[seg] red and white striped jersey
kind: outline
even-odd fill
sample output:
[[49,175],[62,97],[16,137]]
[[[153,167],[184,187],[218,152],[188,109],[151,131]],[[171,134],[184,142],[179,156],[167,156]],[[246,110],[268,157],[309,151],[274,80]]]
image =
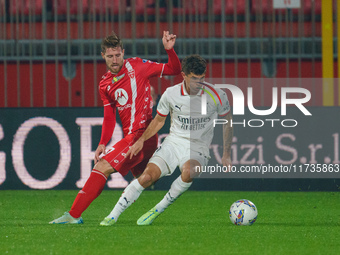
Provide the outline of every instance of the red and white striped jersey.
[[[150,88],[149,78],[153,76],[172,75],[179,74],[181,69],[180,63],[174,50],[167,51],[169,58],[169,62],[166,64],[159,63],[141,59],[136,57],[134,58],[125,59],[121,70],[116,75],[108,71],[102,78],[99,85],[99,90],[104,106],[104,121],[102,131],[102,136],[100,144],[107,144],[112,134],[115,123],[115,113],[117,108],[122,123],[124,135],[125,136],[134,132],[137,130],[146,128],[152,118],[152,100]],[[105,120],[109,120],[111,127],[105,127]]]

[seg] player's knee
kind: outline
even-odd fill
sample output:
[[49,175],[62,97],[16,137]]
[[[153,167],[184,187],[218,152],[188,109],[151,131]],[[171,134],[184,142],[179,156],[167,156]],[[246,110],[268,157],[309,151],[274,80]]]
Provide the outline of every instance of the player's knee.
[[149,187],[155,180],[154,180],[153,176],[149,173],[144,172],[138,179],[139,182],[141,186],[143,186],[145,188]]
[[182,174],[181,175],[182,181],[187,183],[192,182],[194,177],[191,173],[190,168],[186,168],[182,170]]
[[158,166],[153,163],[149,163],[146,168],[142,175],[138,178],[139,183],[145,188],[150,186],[151,185],[159,179],[161,175],[161,172]]
[[197,164],[192,164],[188,165],[185,165],[182,170],[182,178],[183,182],[188,182],[186,183],[192,182],[194,178],[198,177],[200,175],[200,171],[197,171]]
[[112,167],[106,160],[102,159],[100,159],[96,164],[94,167],[94,169],[99,171],[101,172],[107,177],[111,174],[115,172],[115,171]]

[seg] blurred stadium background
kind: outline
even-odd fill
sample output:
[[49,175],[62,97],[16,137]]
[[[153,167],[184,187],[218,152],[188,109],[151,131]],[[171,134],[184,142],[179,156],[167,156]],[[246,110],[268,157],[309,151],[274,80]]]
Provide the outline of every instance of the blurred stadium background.
[[[124,39],[127,57],[136,56],[157,61],[165,61],[167,57],[160,42],[163,30],[169,30],[177,35],[176,51],[181,59],[188,54],[199,53],[210,62],[207,77],[238,78],[306,78],[337,77],[337,38],[338,24],[337,1],[327,0],[277,0],[292,7],[296,1],[300,3],[300,8],[273,9],[273,0],[159,0],[73,0],[0,0],[0,70],[0,107],[91,107],[102,106],[96,89],[101,76],[105,71],[105,66],[100,56],[100,40],[114,30]],[[340,105],[338,85],[328,87],[314,86],[314,91],[320,92],[311,105]],[[164,91],[166,87],[180,81],[180,77],[151,80],[158,94]],[[323,68],[322,62],[328,67]]]
[[[313,97],[307,105],[315,107],[339,107],[340,89],[336,78],[340,75],[337,54],[340,44],[338,37],[340,29],[340,1],[320,0],[144,0],[0,0],[0,116],[0,152],[1,163],[0,168],[0,188],[26,187],[37,188],[17,180],[27,173],[25,166],[31,164],[29,172],[37,178],[43,180],[52,176],[58,164],[62,151],[52,133],[46,133],[40,144],[37,132],[29,142],[36,143],[27,149],[27,143],[22,142],[22,147],[15,147],[15,136],[24,122],[37,116],[55,117],[60,115],[62,125],[67,126],[69,115],[76,128],[68,131],[72,146],[72,162],[65,166],[64,178],[71,164],[74,178],[59,185],[55,183],[53,187],[62,188],[75,188],[74,179],[79,178],[79,169],[84,166],[80,143],[79,124],[75,119],[92,110],[96,110],[91,117],[102,117],[101,101],[98,92],[98,82],[107,69],[100,55],[100,43],[102,38],[114,31],[123,39],[127,58],[135,56],[161,62],[168,59],[161,42],[162,30],[168,30],[177,35],[175,49],[180,59],[189,54],[198,53],[208,60],[207,78],[217,78],[227,81],[241,79],[251,81],[252,79],[263,80],[268,78],[288,81],[284,86],[289,86],[290,79],[306,80],[308,84],[303,82],[298,85],[309,89]],[[271,86],[259,81],[255,94],[255,106],[271,106]],[[151,84],[159,95],[169,86],[181,82],[181,77],[151,78]],[[335,157],[331,156],[333,163],[339,163],[339,138],[338,127],[334,130],[327,130]],[[38,157],[47,156],[47,151],[56,153],[50,170],[42,173],[40,165],[46,163]],[[92,141],[92,150],[96,149],[96,143],[100,136],[100,127]],[[43,141],[48,141],[49,150],[36,148],[46,146]],[[331,117],[338,123],[337,109]],[[244,92],[249,84],[244,83],[239,85]],[[264,139],[256,137],[254,144]],[[33,155],[33,150],[38,150],[40,154]],[[80,177],[86,179],[88,172]],[[303,186],[309,188],[309,182]],[[326,115],[325,111],[318,116]],[[21,163],[17,164],[16,156]],[[281,8],[274,8],[277,4]],[[324,183],[324,187],[330,186]]]

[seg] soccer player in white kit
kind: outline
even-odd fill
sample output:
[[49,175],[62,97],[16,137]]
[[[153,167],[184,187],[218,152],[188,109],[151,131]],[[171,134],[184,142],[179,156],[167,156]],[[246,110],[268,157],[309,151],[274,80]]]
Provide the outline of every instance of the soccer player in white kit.
[[[183,82],[167,89],[162,96],[157,107],[157,114],[143,134],[130,148],[125,157],[133,158],[142,150],[144,142],[156,134],[164,125],[167,116],[170,112],[171,118],[171,122],[170,133],[161,145],[152,156],[145,170],[141,176],[130,183],[126,188],[112,211],[99,225],[108,226],[115,224],[122,212],[137,200],[143,190],[151,185],[163,176],[172,174],[178,165],[181,171],[181,175],[173,182],[170,189],[161,201],[153,208],[138,219],[137,225],[149,225],[172,203],[191,186],[194,177],[198,176],[200,172],[196,170],[207,165],[209,158],[209,146],[212,140],[214,131],[213,126],[213,121],[219,115],[227,120],[231,123],[231,116],[230,107],[226,93],[210,84],[204,82],[206,70],[206,61],[198,55],[191,55],[182,60],[182,70]],[[223,149],[222,164],[225,166],[231,166],[230,152],[233,133],[232,127],[227,123],[223,129]],[[205,94],[206,103],[205,114],[202,114],[201,109],[202,95]]]

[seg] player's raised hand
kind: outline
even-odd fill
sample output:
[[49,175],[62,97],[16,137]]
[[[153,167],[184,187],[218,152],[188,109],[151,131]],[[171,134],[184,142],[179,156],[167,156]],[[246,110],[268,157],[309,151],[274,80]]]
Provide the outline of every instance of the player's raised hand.
[[137,155],[142,149],[144,144],[144,141],[141,139],[140,139],[136,141],[130,148],[126,154],[125,158],[126,158],[130,157],[128,158],[132,159],[132,157]]
[[104,144],[100,144],[100,146],[99,144],[95,152],[95,154],[94,163],[96,164],[100,159],[99,155],[100,156],[102,154],[106,154],[106,146]]
[[169,34],[169,31],[163,31],[163,36],[162,41],[165,49],[168,50],[172,49],[174,46],[176,39],[176,35],[172,34]]

